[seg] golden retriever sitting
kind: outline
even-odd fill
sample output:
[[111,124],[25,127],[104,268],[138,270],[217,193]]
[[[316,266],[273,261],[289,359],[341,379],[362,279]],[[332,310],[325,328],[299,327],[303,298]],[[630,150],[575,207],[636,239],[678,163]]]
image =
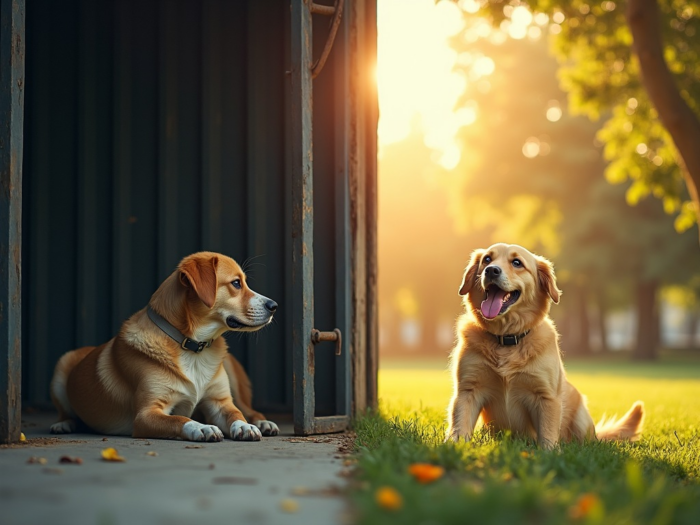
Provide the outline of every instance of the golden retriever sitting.
[[541,447],[549,449],[561,440],[582,440],[596,437],[603,440],[638,439],[641,433],[644,415],[643,404],[639,401],[619,420],[610,420],[595,426],[586,406],[586,399],[567,381],[558,344],[558,335],[548,315],[551,301],[558,304],[560,296],[551,262],[517,245],[496,244],[487,249],[475,251],[465,272],[459,294],[464,297],[465,312],[460,318],[457,328],[458,343],[451,356],[454,379],[454,394],[448,409],[447,440],[470,439],[479,417],[493,430],[510,430],[518,435],[536,439]]
[[234,260],[221,254],[201,252],[184,258],[176,269],[156,290],[148,305],[125,322],[117,336],[98,347],[86,347],[68,352],[57,363],[51,386],[51,397],[59,412],[59,421],[50,428],[52,433],[74,432],[78,419],[96,432],[146,438],[178,438],[194,441],[220,441],[226,436],[236,440],[260,440],[261,435],[276,435],[279,431],[277,425],[252,409],[250,383],[242,367],[229,353],[223,333],[229,331],[256,331],[270,323],[278,304],[247,287],[245,274]]

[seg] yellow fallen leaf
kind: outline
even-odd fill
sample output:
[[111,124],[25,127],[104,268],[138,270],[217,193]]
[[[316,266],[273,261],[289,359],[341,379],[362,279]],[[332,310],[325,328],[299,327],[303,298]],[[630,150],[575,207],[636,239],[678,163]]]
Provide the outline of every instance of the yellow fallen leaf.
[[20,436],[20,442],[24,442],[27,441],[26,437],[24,433],[21,433]]
[[103,460],[107,461],[118,462],[123,462],[127,460],[124,457],[120,456],[115,448],[109,447],[110,448],[103,449],[101,453]]
[[291,513],[295,513],[299,511],[299,503],[295,500],[287,498],[280,501],[280,507],[284,512]]
[[154,451],[150,451],[146,453],[148,454],[146,455],[151,456],[158,456],[158,453]]
[[444,475],[444,469],[440,466],[424,463],[416,463],[409,466],[408,470],[411,475],[418,481],[425,484],[433,482],[440,478]]
[[385,486],[378,489],[375,494],[375,500],[380,507],[384,509],[393,511],[401,509],[403,506],[403,499],[400,493],[392,487]]

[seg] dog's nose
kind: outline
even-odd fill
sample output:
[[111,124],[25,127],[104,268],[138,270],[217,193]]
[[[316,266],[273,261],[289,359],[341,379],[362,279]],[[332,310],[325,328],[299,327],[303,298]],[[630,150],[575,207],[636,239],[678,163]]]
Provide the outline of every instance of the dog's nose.
[[501,268],[497,266],[488,266],[484,271],[486,276],[490,278],[496,278],[500,276],[502,272]]
[[274,301],[272,300],[267,300],[265,303],[265,307],[270,313],[274,313],[279,305]]

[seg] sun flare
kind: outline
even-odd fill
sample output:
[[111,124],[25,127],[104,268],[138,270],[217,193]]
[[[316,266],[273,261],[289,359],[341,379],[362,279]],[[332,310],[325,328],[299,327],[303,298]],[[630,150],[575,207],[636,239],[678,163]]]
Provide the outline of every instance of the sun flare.
[[414,119],[418,119],[424,133],[426,145],[437,153],[439,163],[446,169],[453,169],[460,161],[460,149],[455,139],[456,132],[461,126],[471,124],[477,117],[474,109],[455,110],[456,103],[466,88],[467,80],[464,74],[453,70],[459,56],[449,45],[449,38],[463,30],[464,22],[461,10],[455,3],[442,1],[436,4],[433,0],[381,0],[378,4],[378,23],[379,27],[377,76],[380,108],[379,135],[380,146],[400,141],[408,136]]

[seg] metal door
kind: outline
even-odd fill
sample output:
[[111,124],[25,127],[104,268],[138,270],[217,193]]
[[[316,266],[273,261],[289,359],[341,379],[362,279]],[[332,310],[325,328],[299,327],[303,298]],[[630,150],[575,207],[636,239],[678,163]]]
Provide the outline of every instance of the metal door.
[[[323,74],[334,74],[334,104],[322,108],[333,113],[334,141],[334,168],[316,176],[324,177],[323,192],[314,196],[314,187],[320,187],[319,181],[314,182],[313,79],[319,74],[328,55],[341,21],[344,0],[336,0],[336,7],[320,6],[307,0],[293,0],[291,4],[291,54],[289,94],[289,133],[291,178],[292,266],[292,321],[294,416],[295,433],[303,435],[337,432],[346,429],[350,420],[351,398],[350,361],[351,285],[349,185],[347,162],[347,114],[345,101],[348,87],[344,40],[347,33],[341,30],[333,57],[338,63]],[[319,416],[317,410],[315,367],[316,356],[322,352],[335,354],[334,370],[335,414]],[[333,16],[328,36],[318,61],[313,60],[312,14]],[[323,271],[332,290],[315,290],[314,260],[324,260]],[[328,315],[317,315],[320,308],[334,309],[335,326],[316,326],[315,318],[324,317],[328,323]],[[315,246],[314,226],[327,232],[332,231],[330,246],[322,242]],[[319,137],[315,147],[327,147],[327,137]],[[333,206],[319,206],[320,199],[333,199]],[[333,249],[332,257],[325,257]]]

